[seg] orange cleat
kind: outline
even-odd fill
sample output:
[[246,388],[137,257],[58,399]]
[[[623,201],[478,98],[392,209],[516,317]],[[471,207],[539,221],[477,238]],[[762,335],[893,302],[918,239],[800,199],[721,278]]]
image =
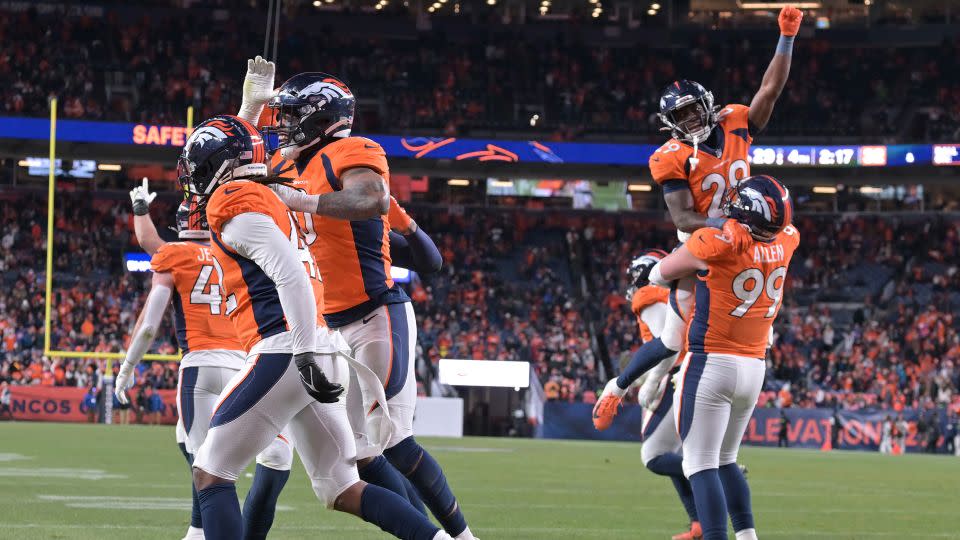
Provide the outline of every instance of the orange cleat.
[[672,536],[672,540],[702,540],[702,530],[699,522],[695,521],[691,523],[690,530],[686,532]]
[[616,379],[612,379],[607,384],[596,404],[593,410],[593,421],[595,428],[599,431],[603,431],[609,428],[618,412],[625,391],[619,388],[616,384]]

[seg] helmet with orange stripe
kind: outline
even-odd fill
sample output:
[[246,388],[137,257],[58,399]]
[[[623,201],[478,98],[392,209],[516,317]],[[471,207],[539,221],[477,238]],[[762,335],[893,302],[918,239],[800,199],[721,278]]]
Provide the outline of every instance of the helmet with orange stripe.
[[761,241],[770,241],[792,222],[793,206],[789,191],[782,183],[769,175],[757,175],[742,179],[737,185],[726,192],[721,203],[721,209],[725,215],[748,227],[753,237]]
[[196,207],[194,213],[202,212],[208,198],[220,184],[235,180],[263,178],[267,176],[266,153],[263,141],[259,132],[253,125],[235,116],[221,115],[207,120],[198,125],[186,142],[178,161],[178,179],[187,197],[195,197]]

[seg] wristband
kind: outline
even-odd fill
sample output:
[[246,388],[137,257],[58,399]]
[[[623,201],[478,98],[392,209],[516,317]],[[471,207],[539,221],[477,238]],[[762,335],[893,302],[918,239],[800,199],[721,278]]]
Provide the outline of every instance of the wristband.
[[782,54],[788,56],[792,56],[792,51],[794,40],[796,36],[789,36],[781,35],[778,42],[776,49],[775,54]]
[[722,230],[728,218],[720,217],[716,217],[714,218],[707,218],[705,221],[706,226]]
[[149,205],[144,199],[138,199],[133,202],[132,209],[135,216],[141,216],[149,214]]

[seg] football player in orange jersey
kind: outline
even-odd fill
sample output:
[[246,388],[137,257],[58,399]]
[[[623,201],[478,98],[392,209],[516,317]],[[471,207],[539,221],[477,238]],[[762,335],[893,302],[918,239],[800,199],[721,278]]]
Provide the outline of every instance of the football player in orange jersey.
[[[148,182],[145,178],[142,185],[131,191],[136,236],[141,246],[152,256],[152,287],[131,338],[129,349],[117,377],[115,392],[120,403],[128,402],[125,391],[132,381],[135,368],[152,342],[166,307],[172,301],[178,343],[182,353],[177,390],[178,423],[177,428],[178,444],[188,463],[192,465],[193,457],[205,438],[216,401],[226,382],[243,367],[245,356],[233,327],[226,315],[219,283],[209,245],[210,236],[205,217],[197,211],[193,199],[184,200],[176,212],[179,242],[166,242],[161,239],[149,214],[149,203],[157,196],[149,191]],[[273,522],[277,499],[289,476],[293,452],[286,438],[278,435],[267,448],[257,455],[257,467],[253,482],[245,500],[244,523],[246,539],[265,537]],[[203,539],[202,520],[196,493],[193,489],[193,508],[190,525],[184,540]]]
[[[672,138],[651,155],[649,165],[653,178],[663,189],[665,201],[681,241],[686,241],[691,233],[703,227],[712,227],[723,231],[737,249],[745,249],[750,243],[750,236],[738,222],[722,214],[719,204],[725,193],[741,179],[749,175],[748,151],[754,135],[765,128],[789,75],[793,43],[802,19],[802,11],[787,5],[779,14],[780,37],[776,50],[750,106],[731,104],[721,108],[714,106],[714,95],[695,81],[679,80],[669,84],[661,96],[659,117]],[[638,376],[660,362],[671,365],[680,348],[686,323],[680,312],[688,313],[692,298],[693,280],[688,278],[677,282],[674,309],[669,312],[662,335],[641,347],[619,377],[608,382],[593,411],[594,426],[600,430],[608,428],[618,410],[623,393]]]
[[769,332],[781,306],[784,286],[791,258],[799,243],[799,232],[791,225],[792,203],[787,189],[772,177],[760,175],[743,179],[724,198],[721,207],[724,214],[749,228],[752,241],[745,251],[738,250],[729,237],[714,228],[699,228],[684,245],[655,265],[649,273],[649,282],[666,287],[682,277],[696,276],[695,306],[687,337],[688,350],[679,373],[675,417],[682,444],[684,473],[691,483],[705,540],[727,539],[726,521],[728,510],[738,540],[757,540],[748,485],[736,461],[740,443],[762,389]]
[[236,116],[219,116],[201,123],[188,139],[177,167],[185,192],[195,195],[209,222],[215,265],[226,300],[224,305],[247,356],[243,370],[227,383],[211,420],[208,435],[196,454],[193,477],[200,502],[205,535],[208,540],[234,540],[242,535],[241,518],[235,487],[236,477],[279,430],[287,426],[318,498],[332,508],[355,515],[400,538],[412,540],[452,540],[401,496],[359,479],[355,463],[357,451],[341,394],[350,370],[336,343],[318,318],[318,298],[323,298],[322,282],[295,217],[271,190],[261,183],[267,176],[264,145],[255,127]]
[[[303,73],[288,79],[268,105],[277,112],[275,124],[264,128],[265,132],[277,134],[279,146],[272,159],[272,173],[290,184],[271,186],[292,211],[300,213],[301,224],[308,233],[307,242],[325,280],[324,317],[328,325],[343,337],[357,361],[377,375],[379,389],[360,383],[348,391],[348,413],[361,447],[386,447],[360,463],[361,478],[403,494],[407,492],[397,470],[408,478],[444,529],[459,540],[472,540],[473,535],[439,464],[413,437],[413,419],[416,403],[416,384],[413,361],[416,342],[416,323],[410,298],[391,278],[389,198],[389,168],[383,148],[371,139],[351,136],[355,98],[346,84],[326,73]],[[404,238],[411,247],[419,249],[430,240],[417,228]],[[387,409],[376,407],[372,396],[381,391],[387,396]],[[388,438],[376,427],[386,420],[394,427]]]
[[[641,450],[641,459],[647,469],[656,474],[669,477],[672,481],[690,520],[689,530],[673,536],[672,540],[696,540],[702,537],[691,487],[682,470],[681,442],[673,421],[674,386],[671,377],[678,369],[672,369],[661,373],[655,369],[647,372],[635,381],[632,386],[642,384],[638,400],[645,409],[641,430],[642,445]],[[668,254],[660,249],[645,249],[632,261],[628,271],[631,281],[631,289],[628,293],[632,311],[636,317],[643,343],[660,336],[666,316],[669,291],[647,283],[644,269],[662,260]]]

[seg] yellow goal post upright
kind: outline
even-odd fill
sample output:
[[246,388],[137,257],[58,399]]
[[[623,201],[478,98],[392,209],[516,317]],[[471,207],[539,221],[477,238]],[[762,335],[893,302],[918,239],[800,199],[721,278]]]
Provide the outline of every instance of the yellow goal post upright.
[[[78,351],[52,350],[52,329],[53,261],[55,214],[56,173],[55,159],[56,153],[57,97],[53,97],[50,102],[49,164],[47,210],[46,260],[45,281],[44,353],[46,357],[68,358],[106,359],[108,363],[105,375],[112,376],[112,361],[125,359],[125,353],[119,352]],[[149,353],[144,355],[143,360],[152,361],[180,361],[181,354],[159,354]],[[187,110],[188,127],[192,128],[193,106]]]

